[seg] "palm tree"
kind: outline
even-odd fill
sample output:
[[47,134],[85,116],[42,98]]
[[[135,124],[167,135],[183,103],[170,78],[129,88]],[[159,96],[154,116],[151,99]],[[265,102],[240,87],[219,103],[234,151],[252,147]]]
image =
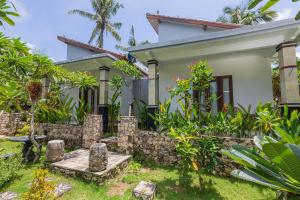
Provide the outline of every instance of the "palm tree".
[[277,15],[276,11],[268,10],[263,12],[259,10],[260,11],[252,11],[248,9],[248,5],[239,5],[241,6],[232,7],[228,7],[228,6],[223,9],[223,15],[222,15],[216,20],[219,22],[231,23],[247,25],[251,25],[260,23],[273,21],[278,15]]
[[135,36],[135,30],[133,25],[132,24],[130,31],[130,35],[128,40],[128,47],[127,47],[125,47],[121,45],[117,45],[115,46],[117,50],[118,49],[124,51],[128,51],[128,48],[129,47],[132,47],[139,45],[149,44],[150,42],[147,40],[146,40],[142,42],[138,43]]
[[14,21],[10,18],[10,16],[14,16],[16,17],[20,15],[16,12],[12,11],[11,12],[12,6],[15,11],[16,11],[16,9],[13,3],[9,2],[6,0],[0,0],[0,26],[4,27],[4,22],[11,26],[15,25]]
[[119,35],[117,31],[121,28],[122,24],[123,23],[117,22],[111,22],[111,18],[116,15],[118,10],[124,6],[114,0],[91,0],[92,7],[95,13],[94,14],[86,11],[84,11],[77,9],[69,11],[69,14],[76,14],[80,16],[85,17],[95,22],[97,24],[96,25],[89,40],[89,45],[96,37],[96,43],[98,47],[102,48],[104,44],[104,32],[110,33],[117,41],[121,41],[121,36]]

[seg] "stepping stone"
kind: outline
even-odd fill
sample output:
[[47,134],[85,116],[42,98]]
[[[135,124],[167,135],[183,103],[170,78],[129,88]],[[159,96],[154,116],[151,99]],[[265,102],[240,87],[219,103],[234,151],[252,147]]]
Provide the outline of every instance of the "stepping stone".
[[14,192],[8,191],[7,192],[1,193],[0,194],[0,200],[13,200],[17,198],[18,194]]
[[136,198],[144,200],[153,200],[155,195],[156,189],[156,185],[154,183],[143,181],[142,181],[134,188],[133,193],[133,194]]
[[59,197],[61,196],[68,191],[70,191],[72,188],[72,186],[68,184],[62,183],[60,183],[60,184],[56,186],[55,191],[55,196]]

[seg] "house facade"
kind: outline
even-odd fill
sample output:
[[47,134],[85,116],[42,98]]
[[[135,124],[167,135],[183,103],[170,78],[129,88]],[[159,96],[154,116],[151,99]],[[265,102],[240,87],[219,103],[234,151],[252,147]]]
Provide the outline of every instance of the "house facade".
[[[158,42],[134,47],[129,50],[130,54],[140,61],[148,65],[149,74],[148,95],[148,112],[153,113],[158,107],[159,103],[170,97],[167,90],[176,84],[176,79],[179,78],[183,79],[189,77],[189,70],[188,66],[200,60],[207,61],[209,66],[213,69],[215,80],[211,84],[210,93],[214,93],[220,98],[213,104],[213,109],[220,110],[225,106],[230,104],[236,107],[240,104],[244,106],[252,105],[252,109],[256,107],[258,101],[264,103],[273,100],[272,87],[271,65],[274,61],[279,63],[280,68],[281,86],[281,104],[287,104],[291,107],[298,107],[300,102],[297,74],[296,61],[296,47],[299,43],[300,39],[300,21],[296,21],[291,19],[273,22],[252,26],[241,26],[239,25],[173,17],[147,14],[147,18],[155,31],[158,35]],[[171,109],[177,109],[176,104]]]
[[[104,132],[107,132],[108,120],[108,104],[113,92],[109,86],[108,83],[111,78],[117,75],[123,76],[128,84],[122,90],[122,94],[119,100],[120,104],[120,115],[128,116],[131,111],[132,104],[134,100],[133,94],[136,94],[137,98],[143,99],[142,95],[138,92],[141,88],[137,87],[133,87],[133,83],[138,86],[141,85],[140,80],[135,80],[121,73],[121,71],[113,67],[113,62],[114,62],[120,59],[127,59],[124,55],[110,51],[87,44],[62,36],[58,36],[57,39],[67,45],[67,56],[66,60],[56,62],[56,65],[59,65],[71,71],[84,71],[89,73],[97,79],[99,85],[93,88],[89,88],[84,90],[74,87],[65,91],[65,93],[72,97],[77,104],[82,98],[88,104],[93,114],[98,114],[102,115]],[[147,77],[147,71],[136,65],[136,67],[140,70],[143,77]]]

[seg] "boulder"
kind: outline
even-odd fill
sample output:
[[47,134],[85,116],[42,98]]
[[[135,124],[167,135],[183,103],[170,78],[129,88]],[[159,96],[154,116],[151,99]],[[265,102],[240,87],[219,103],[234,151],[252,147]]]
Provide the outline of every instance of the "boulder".
[[146,200],[153,200],[155,195],[156,189],[156,185],[154,183],[143,181],[142,181],[134,188],[133,193],[133,194],[136,198]]

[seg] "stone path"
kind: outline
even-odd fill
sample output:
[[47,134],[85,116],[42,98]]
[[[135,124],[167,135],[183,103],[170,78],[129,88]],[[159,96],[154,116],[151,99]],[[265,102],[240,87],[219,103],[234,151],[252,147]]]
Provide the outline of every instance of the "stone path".
[[6,191],[8,192],[0,193],[0,200],[13,200],[17,198],[18,196],[18,194],[14,192],[8,191]]

